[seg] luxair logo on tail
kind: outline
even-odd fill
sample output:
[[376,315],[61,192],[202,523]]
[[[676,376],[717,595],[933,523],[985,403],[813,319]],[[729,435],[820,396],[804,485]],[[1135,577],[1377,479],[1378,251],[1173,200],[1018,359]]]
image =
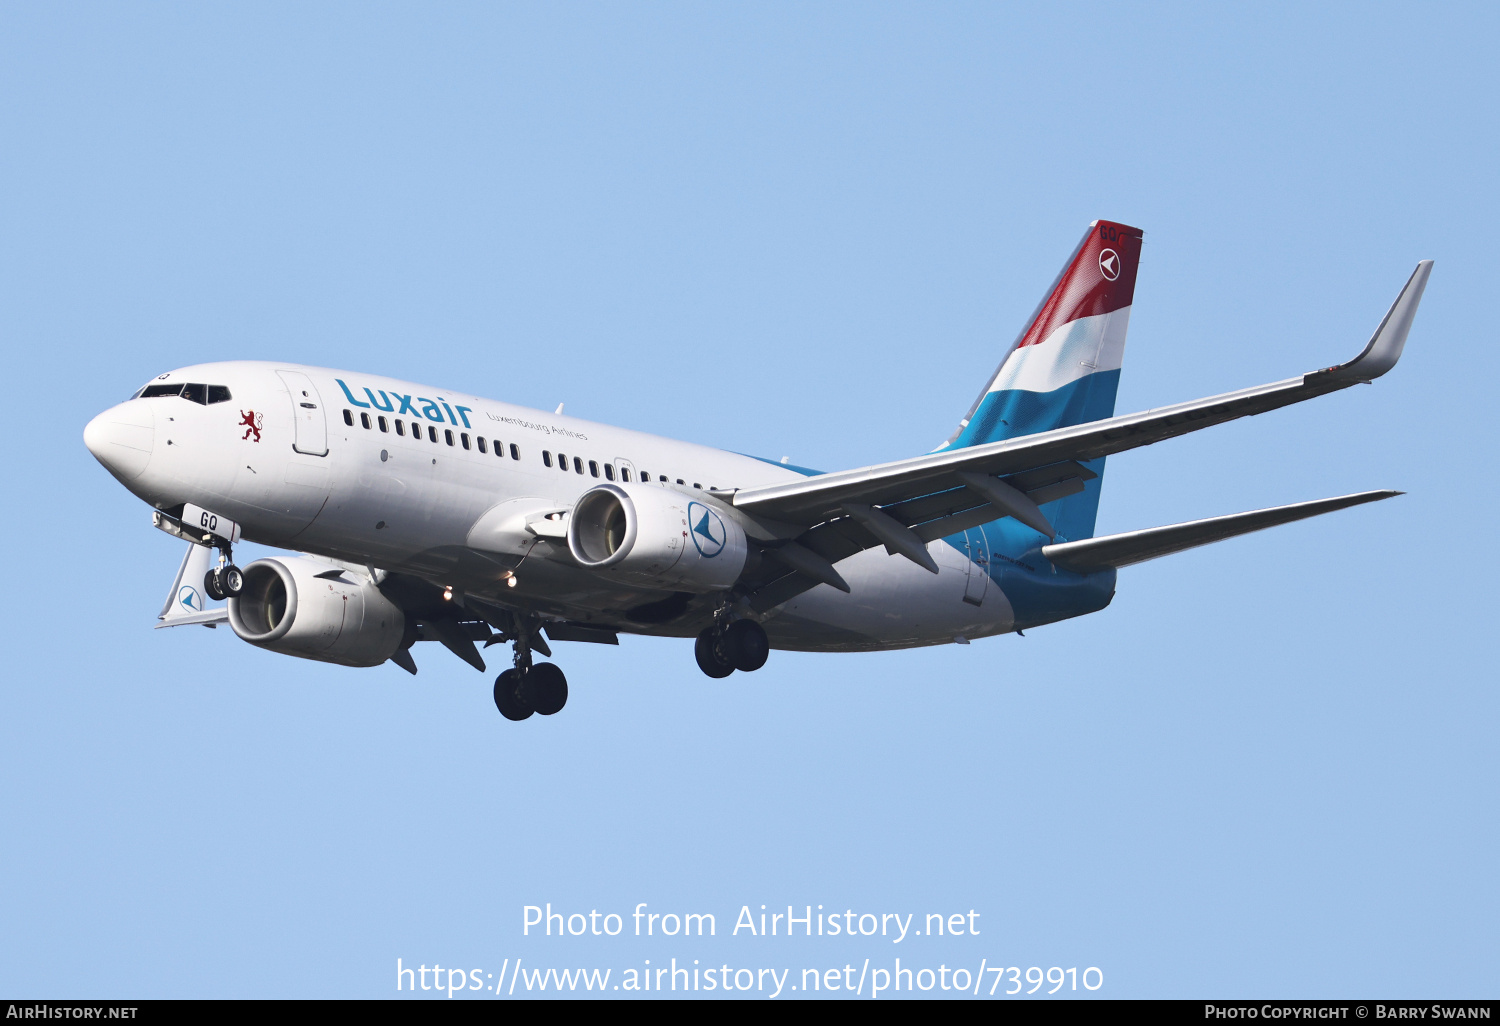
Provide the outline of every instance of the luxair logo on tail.
[[943,448],[980,444],[1105,418],[1112,415],[1131,309],[1143,234],[1139,229],[1112,222],[1095,221],[1010,349],[958,430]]

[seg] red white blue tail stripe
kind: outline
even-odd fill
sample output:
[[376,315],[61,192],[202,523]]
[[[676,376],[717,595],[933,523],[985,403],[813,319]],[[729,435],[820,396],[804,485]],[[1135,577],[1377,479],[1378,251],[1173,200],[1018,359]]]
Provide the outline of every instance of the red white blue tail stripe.
[[961,425],[944,448],[969,446],[1100,419],[1112,415],[1133,298],[1143,233],[1137,228],[1099,220],[1092,225]]

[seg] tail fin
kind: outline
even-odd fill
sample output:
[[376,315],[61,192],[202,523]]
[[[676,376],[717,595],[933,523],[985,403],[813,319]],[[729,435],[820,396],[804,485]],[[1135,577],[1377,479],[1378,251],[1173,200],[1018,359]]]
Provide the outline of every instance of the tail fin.
[[943,448],[965,447],[1101,419],[1112,415],[1132,301],[1143,233],[1138,229],[1107,221],[1095,221],[958,428]]
[[[941,449],[960,448],[1098,420],[1113,415],[1142,242],[1142,230],[1103,220],[1094,222],[955,433]],[[1101,481],[1095,478],[1083,492],[1052,504],[1048,514],[1060,533],[1075,539],[1092,535]],[[1103,459],[1087,464],[1102,477]]]

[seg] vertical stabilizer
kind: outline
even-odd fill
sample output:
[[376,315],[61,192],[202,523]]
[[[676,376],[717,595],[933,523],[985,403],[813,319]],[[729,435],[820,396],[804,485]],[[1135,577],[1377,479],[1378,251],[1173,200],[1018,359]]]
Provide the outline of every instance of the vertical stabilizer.
[[[1103,419],[1113,415],[1144,232],[1126,225],[1102,220],[1094,221],[953,436],[940,449],[967,447]],[[1093,531],[1104,464],[1102,459],[1086,464],[1098,476],[1080,493],[1045,505],[1045,512],[1063,538],[1088,538]]]
[[955,432],[943,448],[970,446],[1101,419],[1112,415],[1131,309],[1143,234],[1139,229],[1108,221],[1095,221]]

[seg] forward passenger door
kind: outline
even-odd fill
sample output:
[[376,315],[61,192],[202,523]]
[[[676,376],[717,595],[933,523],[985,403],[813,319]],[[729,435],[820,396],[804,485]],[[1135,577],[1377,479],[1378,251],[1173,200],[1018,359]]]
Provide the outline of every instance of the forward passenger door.
[[318,391],[308,376],[299,372],[278,369],[277,374],[289,391],[294,419],[294,451],[308,455],[326,456],[328,451],[326,418]]

